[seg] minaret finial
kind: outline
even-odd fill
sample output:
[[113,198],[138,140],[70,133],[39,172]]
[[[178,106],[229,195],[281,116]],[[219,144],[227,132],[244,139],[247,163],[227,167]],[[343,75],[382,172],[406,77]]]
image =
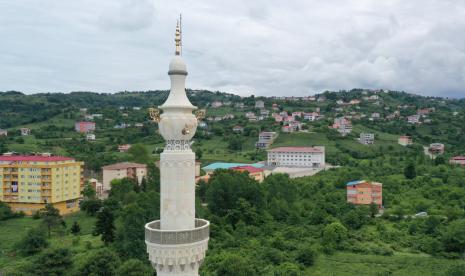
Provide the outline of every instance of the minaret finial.
[[181,33],[180,24],[180,20],[177,21],[177,22],[175,38],[176,46],[175,55],[180,55],[181,53]]

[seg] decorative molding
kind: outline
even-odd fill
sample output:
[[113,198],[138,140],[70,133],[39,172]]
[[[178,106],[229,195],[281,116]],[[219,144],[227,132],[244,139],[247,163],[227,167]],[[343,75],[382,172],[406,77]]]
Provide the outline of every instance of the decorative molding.
[[191,149],[189,140],[167,140],[166,143],[164,150],[167,151],[190,151]]

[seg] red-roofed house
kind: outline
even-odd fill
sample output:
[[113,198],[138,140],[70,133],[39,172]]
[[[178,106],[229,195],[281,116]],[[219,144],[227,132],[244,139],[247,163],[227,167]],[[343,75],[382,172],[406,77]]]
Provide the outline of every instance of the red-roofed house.
[[280,147],[268,150],[268,154],[267,163],[270,166],[295,167],[303,167],[320,168],[324,168],[325,164],[325,148],[321,146],[315,147]]
[[237,166],[239,167],[234,167],[230,169],[233,170],[243,172],[248,172],[249,176],[251,177],[260,183],[264,180],[264,170],[261,168],[257,168],[253,166]]
[[453,165],[458,165],[465,166],[465,156],[454,156],[456,157],[452,157],[449,161],[450,164]]

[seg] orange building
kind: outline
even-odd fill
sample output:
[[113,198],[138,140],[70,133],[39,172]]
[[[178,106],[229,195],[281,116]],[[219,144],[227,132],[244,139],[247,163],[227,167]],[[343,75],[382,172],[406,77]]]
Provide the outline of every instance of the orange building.
[[230,169],[241,172],[248,172],[250,177],[254,179],[260,183],[264,180],[264,170],[260,168],[257,168],[253,166],[237,166]]
[[379,207],[383,206],[382,205],[382,183],[374,182],[370,182],[362,180],[360,181],[351,181],[346,184],[347,192],[347,202],[358,205],[362,205],[375,204]]

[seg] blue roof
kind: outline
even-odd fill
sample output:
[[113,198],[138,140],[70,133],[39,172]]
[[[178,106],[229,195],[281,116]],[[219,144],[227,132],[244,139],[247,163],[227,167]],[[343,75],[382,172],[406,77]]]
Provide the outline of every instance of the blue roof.
[[350,186],[359,184],[359,183],[363,181],[357,180],[355,181],[351,181],[347,183],[346,182],[346,186]]
[[217,162],[219,163],[215,163],[209,164],[209,165],[202,168],[202,169],[207,170],[225,169],[229,169],[234,167],[243,166],[254,166],[252,167],[260,168],[264,167],[264,165],[259,163],[252,164],[238,163],[229,163]]

